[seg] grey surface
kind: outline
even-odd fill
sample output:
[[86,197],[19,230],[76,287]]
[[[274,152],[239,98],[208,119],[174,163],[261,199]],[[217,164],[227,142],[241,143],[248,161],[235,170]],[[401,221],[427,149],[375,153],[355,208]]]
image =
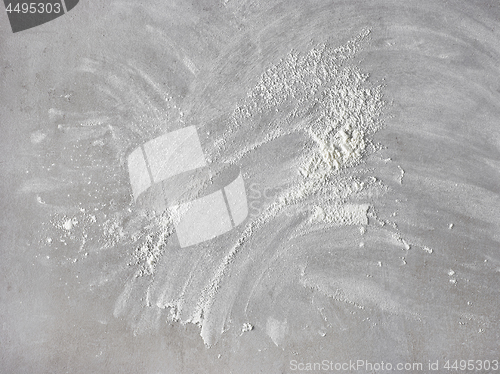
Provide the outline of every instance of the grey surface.
[[[450,359],[499,360],[500,190],[500,5],[494,1],[337,1],[277,2],[213,1],[209,2],[157,1],[82,1],[70,14],[36,28],[12,35],[5,14],[0,19],[1,187],[0,372],[12,373],[290,373],[290,360],[301,362],[367,360],[374,362],[424,362]],[[386,193],[369,198],[379,220],[371,218],[361,246],[358,226],[344,226],[290,240],[287,231],[297,223],[291,218],[262,231],[253,241],[229,278],[221,308],[227,329],[210,349],[205,346],[198,326],[169,321],[167,310],[148,307],[150,294],[159,298],[172,277],[189,271],[195,262],[200,270],[228,248],[216,241],[176,256],[184,260],[170,269],[168,259],[159,262],[156,276],[134,277],[141,264],[132,264],[139,241],[155,228],[134,207],[126,167],[126,155],[143,142],[165,133],[194,123],[207,150],[228,119],[265,71],[292,50],[306,52],[319,42],[340,46],[366,28],[371,30],[370,39],[357,55],[355,63],[370,75],[370,81],[383,83],[385,127],[373,137],[383,146],[360,166],[385,184]],[[250,171],[245,182],[276,189],[290,161],[301,155],[301,140],[285,137],[261,147],[240,162],[242,170]],[[337,285],[353,280],[363,308],[327,296],[298,282],[305,268],[312,275],[330,271]],[[270,320],[287,327],[282,341],[276,345],[265,330]],[[256,328],[240,335],[239,325],[250,321]],[[236,146],[252,142],[252,133],[243,133]],[[78,222],[68,231],[61,226],[74,216]],[[392,234],[397,234],[412,245],[408,251]],[[252,118],[264,132],[267,118]],[[400,312],[394,313],[389,306],[397,304]],[[140,232],[141,239],[127,237]]]

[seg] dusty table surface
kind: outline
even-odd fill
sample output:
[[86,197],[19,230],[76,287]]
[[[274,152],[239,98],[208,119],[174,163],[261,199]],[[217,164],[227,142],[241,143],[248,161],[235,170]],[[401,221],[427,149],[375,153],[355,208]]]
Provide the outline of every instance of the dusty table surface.
[[[313,372],[337,372],[335,364],[357,362],[356,372],[400,372],[396,364],[423,364],[405,372],[450,372],[445,366],[457,365],[458,372],[494,372],[500,358],[500,4],[496,1],[222,1],[81,1],[71,12],[43,25],[13,34],[5,14],[0,17],[1,193],[0,372],[11,373],[289,373],[311,368]],[[245,221],[225,235],[181,249],[168,211],[154,213],[133,199],[126,157],[138,146],[161,135],[188,126],[195,126],[208,164],[215,171],[229,164],[241,169],[249,210]],[[458,360],[475,360],[465,371]]]

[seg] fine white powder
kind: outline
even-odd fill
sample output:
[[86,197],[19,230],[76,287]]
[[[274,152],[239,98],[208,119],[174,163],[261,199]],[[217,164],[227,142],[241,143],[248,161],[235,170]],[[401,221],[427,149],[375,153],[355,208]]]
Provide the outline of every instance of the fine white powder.
[[[288,168],[295,171],[272,202],[247,224],[236,243],[220,262],[211,279],[202,290],[195,310],[189,322],[198,323],[202,328],[201,335],[207,345],[213,344],[215,338],[212,308],[224,278],[236,256],[247,242],[270,222],[290,214],[300,216],[305,213],[307,217],[291,237],[299,236],[320,229],[342,225],[367,225],[370,204],[353,202],[365,197],[379,194],[386,188],[377,179],[369,175],[358,175],[348,172],[363,162],[363,156],[376,149],[370,138],[382,125],[381,117],[384,106],[380,85],[373,85],[357,66],[348,63],[359,49],[362,41],[370,34],[367,30],[354,39],[336,50],[322,44],[304,55],[292,53],[264,73],[254,89],[249,93],[245,103],[236,109],[229,125],[221,138],[217,140],[212,151],[214,159],[236,163],[243,161],[246,155],[257,152],[266,144],[277,140],[284,136],[294,135],[303,137],[305,146],[302,153]],[[256,128],[258,122],[252,120],[255,116],[269,118],[269,123],[265,131]],[[250,140],[250,144],[243,144],[239,139]],[[230,154],[224,159],[221,154]]]
[[[134,328],[134,332],[149,324],[148,318],[159,315],[160,309],[169,309],[168,319],[184,323],[195,323],[201,327],[201,336],[207,346],[213,345],[225,328],[225,311],[230,310],[238,294],[238,270],[236,261],[270,235],[273,227],[284,227],[283,244],[319,231],[342,226],[366,226],[370,217],[376,217],[373,205],[374,197],[383,195],[388,189],[363,162],[379,148],[372,140],[374,133],[383,126],[382,118],[384,107],[381,84],[371,82],[354,60],[370,32],[366,30],[337,49],[323,43],[303,53],[293,51],[263,72],[246,96],[226,118],[223,128],[213,144],[204,144],[204,152],[211,163],[232,163],[241,167],[247,189],[261,168],[267,181],[278,185],[279,189],[262,207],[257,215],[250,216],[245,223],[213,245],[209,243],[202,248],[187,248],[179,251],[171,237],[175,232],[174,225],[183,215],[182,211],[172,208],[160,215],[135,210],[133,214],[118,212],[109,216],[101,215],[97,222],[90,213],[80,214],[78,224],[65,218],[60,225],[67,236],[76,229],[92,232],[97,225],[102,231],[102,238],[96,243],[82,244],[82,256],[93,245],[102,249],[130,243],[135,246],[131,258],[127,259],[127,268],[132,267],[136,270],[117,301],[114,316],[122,316],[133,303],[145,303],[144,314]],[[265,331],[278,346],[291,328],[285,318],[266,318]],[[348,289],[347,281],[336,284],[344,289],[344,298],[360,304],[377,302],[357,289]],[[252,168],[252,156],[279,167],[279,179],[262,164]],[[136,300],[135,285],[149,282],[138,277],[151,277],[143,298]],[[299,146],[285,157],[279,152],[281,144],[288,144],[290,139]],[[242,319],[237,331],[247,332],[261,327]],[[278,164],[268,149],[277,149],[281,158]],[[303,286],[313,287],[313,282],[327,282],[310,278]],[[387,302],[383,307],[394,311],[397,306]],[[156,131],[153,127],[147,135]]]

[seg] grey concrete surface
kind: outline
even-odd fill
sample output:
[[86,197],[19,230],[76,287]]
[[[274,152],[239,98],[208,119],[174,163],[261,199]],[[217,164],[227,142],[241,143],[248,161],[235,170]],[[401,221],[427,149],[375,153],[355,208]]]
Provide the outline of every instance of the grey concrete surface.
[[[494,360],[500,361],[500,4],[496,1],[434,0],[312,1],[154,1],[83,0],[69,13],[41,26],[13,34],[5,14],[0,15],[0,299],[0,373],[294,373],[308,363],[361,361],[392,363],[394,370],[361,366],[349,372],[494,372]],[[163,134],[191,125],[197,128],[208,164],[232,163],[241,169],[250,205],[248,221],[226,235],[188,248],[180,248],[166,216],[158,217],[135,205],[127,169],[127,156],[140,145]],[[318,122],[329,101],[360,117],[379,112],[372,128],[366,127],[359,157],[339,147],[345,166],[322,176],[321,187],[293,199],[294,187],[307,186],[312,177],[299,175],[301,160],[316,149],[306,130]],[[347,45],[331,66],[346,67],[348,86],[339,95],[310,97],[307,89],[317,83],[300,81],[309,68],[298,68],[289,52],[302,56],[323,43],[328,50]],[[456,360],[474,360],[474,369],[450,371],[443,366]],[[396,370],[396,363],[422,363],[422,370]],[[382,96],[356,96],[362,86]],[[338,126],[353,118],[339,114]],[[312,372],[344,372],[316,367]],[[280,94],[295,92],[282,103]],[[364,39],[355,39],[365,30],[371,31]],[[331,217],[323,210],[330,207],[337,216]],[[490,369],[477,369],[489,359]],[[265,83],[264,72],[275,71]],[[437,362],[438,370],[430,370],[428,364]],[[250,95],[260,91],[267,100]],[[373,102],[359,111],[354,107]],[[366,81],[355,73],[368,74]]]

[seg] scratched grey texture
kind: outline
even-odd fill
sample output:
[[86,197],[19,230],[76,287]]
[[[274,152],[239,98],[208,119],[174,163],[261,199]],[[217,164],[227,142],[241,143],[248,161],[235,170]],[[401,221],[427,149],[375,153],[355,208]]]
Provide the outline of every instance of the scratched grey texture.
[[[0,16],[0,271],[0,372],[11,373],[292,373],[290,361],[303,362],[366,360],[373,362],[444,362],[449,359],[500,360],[500,124],[500,4],[495,1],[239,1],[81,1],[70,13],[39,27],[12,35],[5,13]],[[358,226],[343,226],[296,239],[289,247],[282,245],[288,225],[264,228],[236,268],[230,282],[219,290],[227,295],[220,307],[224,332],[207,329],[211,346],[207,348],[197,325],[170,321],[168,309],[154,308],[168,284],[196,268],[200,275],[223,250],[228,242],[215,241],[183,253],[171,246],[154,275],[134,276],[142,264],[132,262],[139,241],[159,228],[140,215],[133,204],[125,160],[129,151],[152,138],[187,125],[197,125],[203,145],[209,148],[214,136],[223,134],[228,115],[243,101],[263,72],[293,50],[304,53],[322,42],[337,47],[356,37],[364,28],[372,31],[353,62],[384,87],[384,127],[373,136],[381,146],[362,166],[387,187],[385,193],[370,200],[379,221],[371,217],[361,241]],[[301,141],[286,137],[260,148],[238,166],[252,172],[246,182],[274,189],[291,161],[301,154]],[[331,276],[330,294],[299,282],[301,272]],[[253,330],[241,333],[241,323],[252,323]],[[236,146],[252,142],[250,132]]]

